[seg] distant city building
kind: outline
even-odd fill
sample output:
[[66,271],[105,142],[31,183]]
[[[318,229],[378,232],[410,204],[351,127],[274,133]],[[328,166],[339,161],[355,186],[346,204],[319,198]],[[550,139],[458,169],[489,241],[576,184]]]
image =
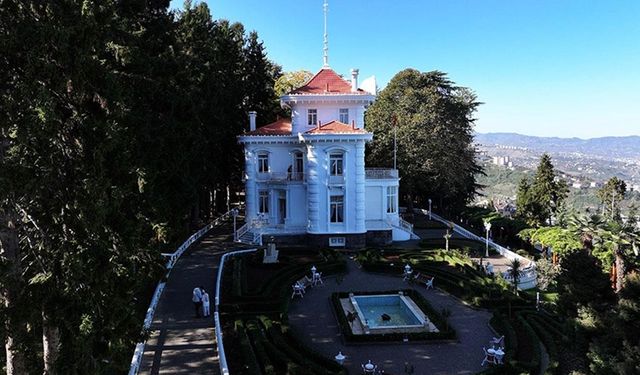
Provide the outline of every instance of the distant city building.
[[494,165],[503,166],[508,166],[512,167],[513,165],[510,160],[509,156],[494,156],[493,159],[493,163]]

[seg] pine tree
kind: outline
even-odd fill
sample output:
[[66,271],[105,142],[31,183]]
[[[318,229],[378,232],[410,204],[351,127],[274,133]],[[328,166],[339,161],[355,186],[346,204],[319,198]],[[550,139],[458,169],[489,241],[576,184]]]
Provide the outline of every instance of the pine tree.
[[606,216],[613,220],[621,221],[619,205],[622,200],[624,200],[627,190],[626,183],[616,177],[611,177],[602,188],[597,191],[597,195],[603,206],[603,214],[607,212]]

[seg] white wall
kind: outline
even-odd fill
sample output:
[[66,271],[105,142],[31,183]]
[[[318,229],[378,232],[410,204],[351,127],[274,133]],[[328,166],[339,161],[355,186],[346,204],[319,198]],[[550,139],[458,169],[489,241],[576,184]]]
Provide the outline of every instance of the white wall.
[[292,119],[293,133],[303,133],[313,128],[315,126],[308,126],[308,119],[307,114],[308,109],[317,109],[318,113],[318,120],[323,124],[336,120],[337,122],[340,118],[339,113],[340,108],[345,108],[349,109],[349,125],[353,119],[356,121],[356,128],[363,128],[364,120],[364,108],[362,105],[344,104],[335,103],[331,104],[297,104],[292,110]]
[[[366,179],[366,220],[383,220],[392,222],[394,224],[398,224],[399,213],[387,213],[387,187],[394,186],[398,187],[398,180],[390,179]],[[399,207],[398,200],[398,195],[396,195],[396,207]]]
[[382,187],[378,186],[366,186],[365,194],[366,200],[366,220],[383,220],[384,218],[383,214],[385,209],[382,198],[383,196],[383,192]]

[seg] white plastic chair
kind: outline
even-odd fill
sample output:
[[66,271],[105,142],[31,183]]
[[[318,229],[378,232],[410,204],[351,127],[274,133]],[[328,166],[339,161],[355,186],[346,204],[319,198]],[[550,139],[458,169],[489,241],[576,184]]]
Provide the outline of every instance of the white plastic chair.
[[433,286],[433,282],[435,277],[433,277],[425,282],[426,288],[427,290],[435,288]]
[[483,366],[488,363],[489,364],[496,364],[496,360],[494,355],[487,352],[486,348],[484,347],[483,346],[483,350],[485,354],[485,358],[483,360],[481,364],[481,366]]
[[291,299],[292,299],[297,295],[298,295],[303,298],[304,298],[304,288],[297,284],[292,285],[293,291]]
[[374,365],[370,360],[365,364],[361,364],[362,369],[364,374],[373,374],[375,373],[377,369],[377,365]]
[[319,284],[322,284],[323,286],[322,273],[323,272],[318,272],[313,275],[313,285],[315,286]]
[[502,335],[502,336],[498,338],[494,337],[492,339],[490,342],[490,343],[494,348],[500,346],[504,346],[504,335]]

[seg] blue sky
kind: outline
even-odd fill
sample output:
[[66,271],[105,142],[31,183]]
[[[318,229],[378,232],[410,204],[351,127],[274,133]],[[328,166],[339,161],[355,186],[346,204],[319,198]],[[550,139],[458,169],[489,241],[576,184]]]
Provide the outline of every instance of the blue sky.
[[[395,0],[329,0],[329,63],[336,72],[347,75],[351,67],[360,68],[360,79],[375,75],[381,88],[400,70],[410,67],[423,71],[442,70],[457,84],[472,88],[484,104],[478,112],[476,130],[480,132],[515,132],[532,135],[588,138],[601,136],[640,135],[640,0]],[[322,39],[323,29],[322,0],[208,0],[214,18],[223,18],[243,23],[248,30],[257,30],[271,59],[289,70],[307,69],[315,73],[322,66]],[[173,0],[172,7],[181,7],[182,1]]]

